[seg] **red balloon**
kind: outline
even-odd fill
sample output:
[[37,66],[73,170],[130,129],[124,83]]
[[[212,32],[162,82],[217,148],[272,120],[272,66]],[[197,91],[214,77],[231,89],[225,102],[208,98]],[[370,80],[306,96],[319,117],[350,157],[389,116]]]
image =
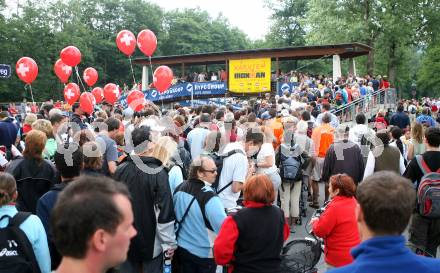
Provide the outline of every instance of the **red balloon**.
[[97,82],[98,78],[98,73],[95,68],[90,67],[88,68],[86,68],[83,73],[83,78],[86,83],[88,86],[92,86]]
[[28,84],[31,84],[36,78],[38,74],[38,67],[36,63],[32,58],[26,57],[22,57],[17,61],[16,66],[16,72],[19,78],[24,82]]
[[96,102],[97,103],[101,103],[104,97],[104,91],[103,89],[99,87],[95,87],[92,91],[93,96],[94,95]]
[[160,93],[164,93],[171,85],[173,78],[173,73],[171,69],[167,66],[160,66],[154,71],[153,78],[153,82],[154,86]]
[[91,114],[94,110],[94,106],[96,105],[96,101],[94,96],[89,92],[85,92],[81,94],[80,99],[80,108],[86,113]]
[[114,104],[118,99],[120,95],[120,92],[118,86],[112,83],[109,83],[105,85],[104,90],[104,97],[107,102],[111,104]]
[[144,94],[140,91],[136,90],[131,90],[127,97],[127,103],[128,103],[130,108],[131,108],[135,111],[140,111],[142,110],[145,103],[145,98]]
[[74,46],[67,46],[61,51],[60,56],[61,60],[66,64],[73,67],[78,65],[81,61],[81,53],[79,49]]
[[79,86],[75,83],[70,83],[66,85],[64,89],[64,97],[66,101],[69,105],[73,105],[78,99],[80,96],[80,90]]
[[156,49],[157,47],[157,39],[155,35],[151,30],[145,29],[140,32],[137,37],[137,44],[140,50],[147,56],[151,57]]
[[125,54],[125,55],[130,56],[134,53],[136,46],[136,38],[134,34],[131,31],[127,30],[122,30],[117,34],[116,41],[117,46],[119,50]]
[[72,68],[69,66],[63,63],[61,59],[58,59],[55,64],[54,66],[54,70],[56,75],[60,80],[63,83],[67,83],[71,74],[72,74]]

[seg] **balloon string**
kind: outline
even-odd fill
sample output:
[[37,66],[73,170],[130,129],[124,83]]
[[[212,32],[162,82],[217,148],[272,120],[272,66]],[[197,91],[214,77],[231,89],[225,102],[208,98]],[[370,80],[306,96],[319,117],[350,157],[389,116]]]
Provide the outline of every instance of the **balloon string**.
[[151,56],[149,56],[150,70],[151,70],[152,80],[154,76],[153,71],[152,63]]
[[133,67],[132,62],[131,56],[127,57],[129,58],[130,66],[132,74],[133,80],[134,85],[136,85],[136,83],[134,71]]
[[87,90],[85,87],[79,74],[78,68],[79,67],[75,66],[75,69],[78,81],[81,85],[84,91],[86,92]]
[[26,91],[26,86],[30,86],[29,87],[31,95],[31,98],[34,105],[35,103],[32,89],[31,84],[26,84],[28,85],[25,85],[25,89]]

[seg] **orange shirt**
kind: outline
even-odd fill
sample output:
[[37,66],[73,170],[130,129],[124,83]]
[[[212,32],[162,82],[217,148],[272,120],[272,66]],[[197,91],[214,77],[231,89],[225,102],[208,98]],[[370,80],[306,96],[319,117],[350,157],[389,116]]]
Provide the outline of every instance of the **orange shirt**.
[[326,124],[323,124],[313,129],[312,135],[312,139],[314,143],[315,147],[315,154],[319,156],[317,157],[324,158],[327,151],[330,146],[334,141],[334,128],[328,123]]

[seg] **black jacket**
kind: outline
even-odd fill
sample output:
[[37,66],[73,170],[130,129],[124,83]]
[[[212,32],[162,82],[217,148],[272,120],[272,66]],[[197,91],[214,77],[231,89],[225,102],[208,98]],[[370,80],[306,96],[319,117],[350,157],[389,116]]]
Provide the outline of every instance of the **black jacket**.
[[19,158],[10,162],[5,171],[13,175],[17,183],[17,189],[18,193],[17,206],[18,210],[30,212],[34,214],[36,213],[36,207],[38,199],[44,194],[50,190],[53,185],[59,183],[60,179],[57,171],[51,162],[47,160],[42,160],[40,163],[33,159]]
[[137,235],[132,239],[128,255],[128,259],[133,262],[149,261],[167,249],[161,249],[160,245],[167,245],[170,247],[176,247],[174,232],[174,207],[166,169],[162,167],[162,163],[157,159],[150,157],[139,157],[129,155],[118,168],[115,173],[114,178],[127,186],[131,195],[131,200],[134,217],[134,226],[137,231]]
[[356,185],[363,179],[364,172],[365,168],[362,154],[360,149],[358,145],[353,142],[349,141],[340,141],[336,142],[330,146],[326,154],[322,174],[322,180],[328,182],[330,177],[335,174],[344,173],[352,177]]

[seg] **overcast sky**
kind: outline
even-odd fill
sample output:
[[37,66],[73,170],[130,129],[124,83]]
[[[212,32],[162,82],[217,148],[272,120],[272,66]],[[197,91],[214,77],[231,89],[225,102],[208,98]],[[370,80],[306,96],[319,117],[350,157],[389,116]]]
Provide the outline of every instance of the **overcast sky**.
[[[264,6],[264,0],[193,0],[146,0],[146,1],[157,4],[166,10],[180,9],[185,8],[199,8],[208,12],[215,19],[220,12],[228,19],[231,25],[239,28],[253,40],[264,38],[264,35],[268,32],[270,22],[269,18],[271,14],[269,9]],[[17,2],[23,4],[26,0],[6,0],[11,12],[15,12],[17,6]]]
[[156,4],[167,10],[186,8],[195,8],[200,7],[200,9],[205,10],[215,19],[220,11],[229,21],[232,25],[237,27],[249,36],[252,40],[263,38],[268,31],[270,22],[269,20],[270,14],[270,10],[264,6],[264,0],[219,0],[215,1],[209,0],[148,0],[148,1]]

